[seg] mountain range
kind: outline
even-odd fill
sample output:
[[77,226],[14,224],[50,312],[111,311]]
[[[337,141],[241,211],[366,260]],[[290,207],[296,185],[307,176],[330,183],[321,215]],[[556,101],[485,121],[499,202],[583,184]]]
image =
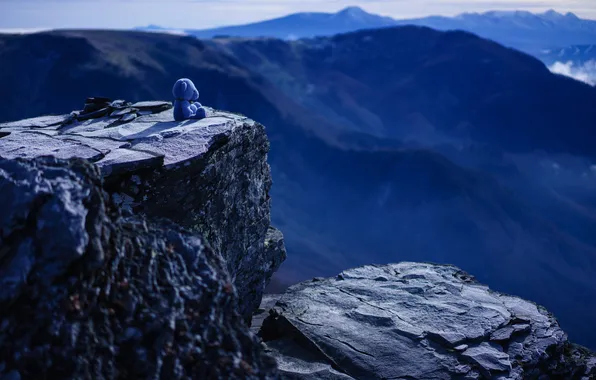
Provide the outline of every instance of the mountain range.
[[[365,29],[379,28],[403,25],[427,26],[439,30],[463,30],[536,55],[546,49],[565,48],[572,45],[592,44],[596,43],[596,21],[582,19],[571,13],[562,14],[552,10],[536,14],[526,11],[492,11],[481,13],[464,13],[454,17],[434,16],[412,19],[396,19],[369,13],[358,7],[350,7],[335,13],[314,13],[310,12],[291,14],[283,17],[242,25],[221,27],[203,30],[192,29],[184,30],[185,33],[201,38],[210,38],[220,36],[253,37],[272,37],[284,39],[307,38],[330,35]],[[167,27],[149,26],[137,29],[143,30],[168,31]]]
[[244,114],[266,125],[271,145],[273,223],[284,232],[289,257],[276,276],[277,288],[316,276],[331,276],[344,269],[364,264],[405,261],[428,261],[456,264],[493,288],[535,301],[553,311],[574,341],[596,348],[596,334],[590,322],[596,319],[596,171],[595,161],[596,88],[551,72],[539,59],[463,31],[443,32],[420,26],[391,27],[292,41],[264,38],[219,38],[211,40],[157,33],[71,30],[24,35],[0,35],[0,121],[78,110],[87,96],[104,96],[129,100],[170,99],[172,86],[178,77],[192,78],[199,88],[203,104]]

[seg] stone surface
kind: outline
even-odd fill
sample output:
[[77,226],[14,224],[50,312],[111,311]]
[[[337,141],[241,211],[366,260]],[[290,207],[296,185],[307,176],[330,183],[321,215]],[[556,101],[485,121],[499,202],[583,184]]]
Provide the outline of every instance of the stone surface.
[[341,375],[359,379],[543,379],[550,378],[573,379],[593,379],[596,375],[596,357],[587,350],[571,344],[553,316],[543,308],[525,300],[492,291],[455,267],[418,263],[401,263],[396,265],[362,267],[342,272],[337,278],[317,279],[290,287],[284,295],[264,298],[263,310],[277,300],[269,315],[262,323],[260,334],[280,364],[280,369],[287,378],[303,378],[304,373],[323,371],[323,378],[337,378]]
[[[316,353],[312,353],[296,344],[288,338],[268,342],[266,346],[266,351],[275,357],[279,371],[283,379],[327,379],[331,380],[340,379],[353,379],[353,378],[332,368],[330,364],[318,357]],[[257,335],[263,322],[275,304],[282,296],[281,294],[264,294],[261,305],[253,317],[251,329]]]
[[[271,177],[267,157],[269,146],[264,127],[245,117],[208,108],[208,117],[201,120],[174,121],[170,103],[161,101],[142,102],[133,104],[101,98],[89,98],[85,106],[91,113],[108,107],[115,112],[129,108],[153,113],[139,116],[128,122],[107,116],[78,121],[76,112],[70,115],[34,118],[0,125],[0,150],[0,157],[9,158],[21,157],[30,158],[49,155],[61,158],[80,157],[95,163],[106,178],[106,187],[109,192],[127,200],[127,211],[145,215],[163,217],[206,237],[213,248],[225,257],[229,271],[240,294],[240,311],[247,321],[259,305],[263,291],[273,273],[285,258],[283,236],[270,227],[270,198]],[[123,116],[132,114],[124,111]]]
[[48,157],[31,160],[0,160],[0,245],[0,379],[114,379],[118,378],[169,379],[274,379],[278,377],[274,361],[265,354],[257,339],[249,330],[237,310],[237,296],[221,256],[205,245],[201,238],[167,221],[145,219],[138,216],[124,218],[110,202],[108,194],[103,191],[98,169],[82,160],[63,161]]
[[55,138],[42,133],[24,131],[20,133],[13,133],[0,139],[0,157],[8,159],[20,157],[21,158],[33,158],[45,155],[51,155],[59,158],[66,159],[76,157],[87,159],[91,161],[96,161],[104,156],[101,151],[90,146],[81,144],[71,141]]

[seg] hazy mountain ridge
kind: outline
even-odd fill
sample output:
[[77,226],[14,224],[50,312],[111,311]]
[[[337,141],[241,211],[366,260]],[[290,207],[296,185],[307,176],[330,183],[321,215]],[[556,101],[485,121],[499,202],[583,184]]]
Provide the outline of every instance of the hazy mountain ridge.
[[[360,30],[402,25],[412,25],[425,26],[440,30],[465,30],[496,41],[534,54],[539,54],[543,49],[561,48],[571,45],[596,43],[596,20],[581,19],[572,13],[562,14],[552,10],[542,13],[533,13],[526,11],[490,11],[482,13],[465,13],[453,17],[437,16],[409,19],[397,19],[371,14],[358,7],[350,7],[335,13],[297,13],[273,19],[242,25],[221,27],[203,30],[189,29],[184,32],[200,38],[210,38],[222,35],[244,37],[272,37],[288,39],[330,35]],[[140,30],[163,30],[168,28],[156,26],[147,26]]]
[[[186,29],[185,32],[198,38],[209,38],[221,35],[229,35],[243,37],[254,37],[265,36],[286,39],[290,39],[328,35],[363,29],[376,28],[396,25],[395,20],[391,18],[368,13],[358,7],[349,7],[336,13],[310,12],[298,13],[270,20],[235,26],[228,26],[205,30]],[[136,28],[142,30],[161,31],[169,29],[159,26],[151,25],[146,27]]]
[[[284,233],[288,248],[288,260],[279,273],[278,281],[295,281],[318,275],[329,275],[354,265],[409,260],[446,262],[459,265],[498,290],[514,293],[541,303],[554,312],[575,341],[594,346],[593,329],[582,322],[596,319],[596,308],[590,301],[596,294],[592,279],[596,271],[596,250],[590,237],[596,229],[595,202],[596,176],[581,177],[592,165],[596,88],[550,73],[541,61],[464,32],[443,33],[420,27],[399,27],[291,42],[266,39],[201,41],[188,37],[132,32],[68,31],[21,36],[0,36],[0,66],[12,69],[0,72],[2,111],[0,119],[17,119],[47,113],[63,113],[79,107],[92,88],[97,94],[130,100],[169,98],[172,84],[178,77],[190,77],[198,84],[203,104],[244,114],[265,124],[272,145],[270,159],[273,175],[273,221]],[[558,162],[559,171],[549,171],[547,162]],[[25,73],[34,73],[21,93]],[[79,54],[77,59],[66,59],[71,54]],[[582,159],[564,161],[563,156]]]
[[527,11],[491,11],[483,13],[470,13],[462,14],[452,18],[438,16],[409,20],[400,20],[399,24],[411,24],[428,26],[440,30],[449,30],[458,29],[470,31],[483,37],[492,39],[502,44],[535,54],[546,48],[562,47],[574,44],[581,44],[594,43],[596,39],[596,20],[590,20],[582,19],[571,13],[562,14],[551,10],[544,13],[535,14]]

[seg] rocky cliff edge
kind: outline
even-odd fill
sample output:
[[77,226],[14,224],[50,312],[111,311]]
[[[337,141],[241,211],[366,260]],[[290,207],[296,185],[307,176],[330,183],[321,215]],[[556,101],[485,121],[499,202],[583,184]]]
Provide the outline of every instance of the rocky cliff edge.
[[85,159],[99,167],[104,178],[106,190],[125,213],[165,218],[193,232],[203,235],[215,251],[222,254],[226,261],[228,270],[239,293],[239,310],[248,322],[259,305],[264,289],[273,273],[286,257],[282,235],[270,225],[270,202],[269,191],[272,184],[267,157],[269,143],[263,126],[243,116],[207,108],[208,117],[202,120],[174,121],[171,102],[153,101],[134,103],[103,98],[87,98],[83,109],[66,115],[46,116],[0,124],[0,157],[7,159],[22,158],[31,159],[47,155],[62,159],[77,158]]

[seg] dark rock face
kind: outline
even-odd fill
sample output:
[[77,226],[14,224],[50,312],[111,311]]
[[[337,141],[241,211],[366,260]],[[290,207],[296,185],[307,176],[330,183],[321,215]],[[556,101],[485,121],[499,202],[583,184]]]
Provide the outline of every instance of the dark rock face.
[[[271,276],[286,257],[282,236],[270,226],[270,200],[271,176],[267,158],[269,143],[263,126],[245,117],[208,109],[207,119],[173,122],[172,109],[167,109],[168,102],[142,102],[130,105],[135,109],[135,117],[129,121],[101,115],[79,121],[81,113],[74,112],[70,115],[34,118],[0,125],[0,131],[8,134],[0,139],[0,158],[32,158],[48,155],[66,159],[73,157],[84,158],[96,164],[106,179],[106,188],[112,195],[113,199],[125,212],[166,218],[190,230],[204,235],[213,249],[224,256],[230,274],[239,292],[241,313],[247,321],[258,307],[264,290]],[[115,102],[98,105],[112,111]],[[95,108],[89,108],[90,113],[96,112]],[[273,242],[266,247],[266,240]]]
[[596,376],[596,356],[582,348],[571,344],[553,316],[543,308],[525,300],[492,291],[456,267],[414,263],[401,263],[395,265],[363,267],[342,272],[336,279],[318,279],[293,286],[280,298],[263,323],[260,333],[277,359],[280,371],[290,378],[304,378],[321,374],[322,378],[387,379],[536,379],[540,378],[591,379]]
[[137,216],[122,218],[103,189],[98,169],[80,159],[63,161],[53,158],[39,158],[31,160],[0,160],[0,197],[2,204],[0,221],[0,379],[102,379],[125,378],[204,379],[276,379],[275,362],[264,354],[256,338],[250,333],[237,309],[237,296],[221,256],[204,244],[202,239],[167,221],[148,221]]

